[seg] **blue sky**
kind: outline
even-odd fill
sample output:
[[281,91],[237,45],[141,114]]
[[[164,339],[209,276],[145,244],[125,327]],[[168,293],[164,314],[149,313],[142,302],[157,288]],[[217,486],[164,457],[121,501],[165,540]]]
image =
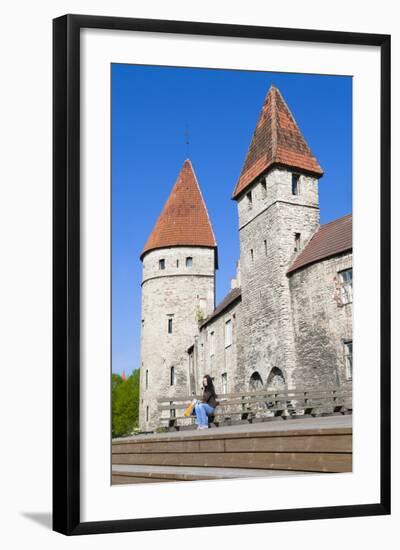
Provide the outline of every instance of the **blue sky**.
[[[352,77],[142,66],[113,64],[112,69],[112,314],[112,372],[129,374],[140,365],[140,296],[141,268],[140,253],[169,194],[185,158],[190,157],[197,175],[215,232],[219,251],[219,269],[217,273],[217,303],[229,291],[230,279],[234,276],[239,247],[237,225],[236,203],[231,200],[231,194],[240,172],[263,101],[271,83],[279,88],[311,149],[325,172],[320,181],[321,224],[351,212],[352,203]],[[185,140],[186,128],[190,135],[189,156]]]

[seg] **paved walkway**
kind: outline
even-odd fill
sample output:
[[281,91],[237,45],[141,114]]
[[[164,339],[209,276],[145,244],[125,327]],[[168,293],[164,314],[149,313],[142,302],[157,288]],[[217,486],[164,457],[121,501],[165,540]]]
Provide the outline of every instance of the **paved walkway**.
[[187,430],[172,432],[145,434],[113,439],[113,441],[124,441],[154,438],[176,438],[210,435],[217,435],[239,433],[249,433],[298,430],[323,429],[328,428],[352,428],[352,415],[340,415],[332,416],[300,419],[302,418],[284,420],[280,419],[252,424],[244,424],[205,429],[206,430]]
[[207,478],[207,477],[218,478],[247,478],[276,477],[302,475],[317,475],[316,473],[308,472],[303,472],[283,470],[274,470],[235,468],[198,467],[161,466],[137,465],[112,465],[112,473],[124,472],[132,474],[149,474],[149,478],[153,474],[155,478],[159,474],[163,474],[186,475]]

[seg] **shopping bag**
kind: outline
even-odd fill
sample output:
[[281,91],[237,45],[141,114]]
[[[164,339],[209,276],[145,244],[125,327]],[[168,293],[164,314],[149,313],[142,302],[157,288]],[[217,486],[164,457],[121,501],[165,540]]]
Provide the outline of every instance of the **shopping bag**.
[[196,401],[197,400],[193,400],[189,405],[184,411],[184,416],[187,417],[191,415],[195,405]]

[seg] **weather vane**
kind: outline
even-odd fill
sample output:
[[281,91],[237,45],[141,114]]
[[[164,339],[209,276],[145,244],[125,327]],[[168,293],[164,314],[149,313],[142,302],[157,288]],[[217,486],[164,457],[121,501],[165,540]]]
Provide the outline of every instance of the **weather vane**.
[[185,132],[184,131],[185,139],[187,158],[191,157],[190,156],[190,143],[188,125],[186,125]]

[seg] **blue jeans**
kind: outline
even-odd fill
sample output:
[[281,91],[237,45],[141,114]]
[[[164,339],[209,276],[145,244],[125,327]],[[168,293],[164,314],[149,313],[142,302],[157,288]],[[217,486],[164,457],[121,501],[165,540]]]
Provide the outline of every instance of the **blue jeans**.
[[208,416],[212,414],[213,413],[215,409],[206,403],[200,403],[195,405],[195,411],[197,419],[197,424],[200,426],[208,426]]

